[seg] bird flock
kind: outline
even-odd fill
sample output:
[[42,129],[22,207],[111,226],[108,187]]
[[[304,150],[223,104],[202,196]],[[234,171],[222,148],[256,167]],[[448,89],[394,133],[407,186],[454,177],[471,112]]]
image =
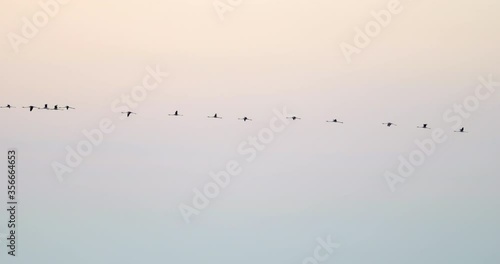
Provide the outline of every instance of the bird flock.
[[[33,105],[28,106],[24,106],[21,108],[27,109],[31,112],[36,109],[37,110],[43,110],[62,111],[75,110],[76,108],[69,106],[65,106],[61,107],[57,105],[53,107],[49,107],[47,103],[43,107],[31,106]],[[344,122],[337,119],[327,120],[328,123],[344,124]],[[128,117],[131,117],[131,115],[137,115],[137,113],[130,111],[120,112]],[[213,115],[207,116],[207,118],[214,119],[221,119],[223,118],[216,113]],[[12,109],[16,107],[9,104],[4,106],[0,106],[0,109]],[[388,122],[386,123],[382,123],[382,125],[389,127],[396,126],[398,125],[392,122]],[[245,122],[249,121],[253,121],[252,119],[245,116],[237,119]],[[169,116],[177,117],[181,117],[184,115],[179,114],[179,111],[175,111],[173,114],[169,114]],[[424,124],[421,126],[417,126],[417,128],[422,129],[431,129],[428,124]],[[465,130],[465,126],[460,129],[453,132],[459,133],[469,133]],[[292,116],[286,118],[294,121],[302,119],[296,116]]]
[[[45,110],[72,110],[76,109],[70,106],[58,107],[60,106],[56,105],[52,108],[49,107],[48,104],[45,104],[44,107],[40,107],[29,105],[31,106],[23,106],[22,108],[30,109],[28,110],[31,112],[36,109]],[[16,107],[9,104],[5,106],[0,106],[0,109],[11,109],[16,108]]]

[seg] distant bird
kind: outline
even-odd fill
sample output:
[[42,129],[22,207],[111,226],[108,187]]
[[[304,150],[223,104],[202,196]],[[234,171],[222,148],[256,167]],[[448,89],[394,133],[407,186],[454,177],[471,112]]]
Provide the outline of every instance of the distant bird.
[[463,126],[460,130],[456,131],[453,132],[462,133],[469,133],[467,132],[466,132],[464,127]]
[[248,117],[245,117],[237,119],[239,120],[243,120],[244,122],[248,121],[252,121],[253,120],[248,118]]
[[336,119],[335,119],[331,121],[327,120],[326,122],[337,123],[343,124],[345,122],[341,122]]
[[423,124],[423,126],[419,127],[418,125],[417,128],[426,129],[430,129],[428,126],[428,124]]
[[55,105],[53,109],[50,110],[62,110],[64,109],[60,109],[58,106],[59,105]]
[[300,120],[301,118],[294,116],[290,117],[287,117],[287,119],[291,119],[295,121],[296,120]]
[[176,112],[173,114],[169,114],[169,116],[182,116],[184,115],[179,115],[178,111],[174,111]]
[[76,109],[74,108],[69,106],[66,106],[62,108],[67,110],[71,109]]
[[122,114],[126,114],[128,118],[129,117],[131,117],[129,116],[133,114],[136,115],[138,114],[130,111],[126,112],[122,112]]
[[35,109],[41,109],[39,107],[33,106],[28,106],[26,107],[22,107],[25,108],[29,108],[30,110],[30,112],[34,110]]
[[13,106],[12,106],[9,104],[5,106],[0,106],[0,108],[6,108],[10,109],[13,108],[17,108]]
[[218,113],[215,113],[214,116],[208,116],[208,118],[221,119],[223,118],[221,117],[220,117],[216,114]]
[[387,127],[396,126],[398,125],[395,124],[390,122],[388,123],[383,123],[383,125],[387,125]]

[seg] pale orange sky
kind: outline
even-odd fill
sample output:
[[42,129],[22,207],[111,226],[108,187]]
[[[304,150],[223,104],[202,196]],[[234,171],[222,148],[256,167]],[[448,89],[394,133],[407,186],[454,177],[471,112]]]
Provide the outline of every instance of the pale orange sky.
[[[119,1],[73,1],[61,7],[60,11],[38,35],[20,48],[20,53],[14,53],[5,36],[0,43],[0,54],[2,58],[3,88],[9,97],[16,96],[20,90],[35,94],[38,89],[51,94],[63,93],[72,86],[80,86],[93,93],[98,83],[109,85],[102,93],[111,92],[118,86],[125,86],[142,74],[139,70],[147,64],[161,63],[175,72],[181,83],[194,74],[201,83],[210,84],[212,78],[227,83],[208,88],[199,83],[184,83],[173,94],[192,91],[198,95],[213,95],[214,91],[234,95],[253,93],[276,93],[308,91],[314,83],[315,88],[327,91],[335,87],[340,96],[348,96],[356,87],[369,86],[379,87],[377,94],[391,93],[405,84],[420,85],[419,91],[437,91],[433,84],[445,89],[455,89],[458,84],[496,69],[499,57],[499,27],[495,13],[500,4],[494,0],[464,1],[429,3],[418,1],[402,1],[403,11],[393,17],[391,24],[360,54],[353,55],[353,64],[347,64],[339,47],[340,42],[352,42],[356,27],[371,21],[370,11],[384,9],[388,1],[377,0],[354,3],[343,1],[319,1],[315,3],[294,0],[288,1],[270,1],[258,0],[244,3],[220,21],[209,0],[193,1],[148,1],[139,3]],[[40,9],[35,1],[2,3],[0,34],[7,36],[8,32],[20,33],[21,17],[30,16]],[[67,69],[74,69],[83,80],[71,75],[59,74],[58,65]],[[21,78],[31,67],[35,74],[50,78]],[[239,76],[244,82],[232,82],[230,76]],[[91,77],[95,83],[86,84]],[[320,80],[329,75],[331,80]]]

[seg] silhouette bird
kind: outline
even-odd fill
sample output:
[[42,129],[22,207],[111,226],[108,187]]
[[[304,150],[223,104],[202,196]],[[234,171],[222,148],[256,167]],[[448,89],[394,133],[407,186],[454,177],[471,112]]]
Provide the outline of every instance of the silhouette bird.
[[395,124],[390,122],[388,123],[383,123],[383,125],[387,125],[387,127],[396,126],[398,125]]
[[464,127],[463,127],[459,130],[453,132],[462,133],[469,133],[467,132],[466,132]]
[[33,106],[28,106],[26,107],[22,107],[25,108],[29,108],[30,110],[30,112],[34,110],[35,109],[41,109],[39,107]]
[[6,108],[10,109],[13,108],[17,108],[13,106],[12,106],[9,104],[5,106],[0,106],[0,108]]
[[417,128],[426,129],[430,129],[428,126],[428,124],[423,124],[423,126],[419,127],[418,125]]
[[220,117],[216,114],[218,113],[215,113],[214,116],[208,116],[208,118],[221,119],[223,118],[221,117]]
[[300,120],[301,118],[294,116],[290,117],[287,117],[287,119],[291,119],[295,121],[296,120]]
[[50,110],[62,110],[64,109],[60,109],[58,106],[59,105],[55,105],[53,109]]
[[252,121],[253,120],[248,118],[248,117],[245,117],[237,119],[239,120],[243,120],[244,122],[248,121]]
[[76,109],[74,108],[69,106],[66,106],[62,108],[67,110],[71,109]]
[[173,114],[169,114],[169,116],[182,116],[184,115],[180,115],[177,110],[176,112],[175,110],[175,113]]
[[345,122],[341,122],[336,119],[335,119],[331,121],[327,120],[326,122],[337,123],[343,124]]
[[130,111],[126,112],[122,112],[122,114],[126,114],[128,118],[129,117],[131,117],[129,116],[133,114],[136,115],[138,114]]

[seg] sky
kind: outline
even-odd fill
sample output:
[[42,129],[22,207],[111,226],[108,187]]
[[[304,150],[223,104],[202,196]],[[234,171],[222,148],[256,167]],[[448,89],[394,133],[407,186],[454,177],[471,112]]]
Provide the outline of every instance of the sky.
[[[0,1],[0,105],[14,105],[16,109],[0,109],[0,150],[5,161],[9,148],[18,149],[18,200],[17,257],[8,256],[3,235],[7,233],[7,210],[0,210],[0,263],[177,263],[240,264],[313,263],[499,263],[500,217],[498,185],[500,129],[499,69],[500,23],[497,12],[500,2],[492,0],[420,1],[396,0],[336,1],[273,0],[233,1],[193,0],[97,1]],[[239,170],[203,209],[194,208],[196,192],[216,183],[211,176],[236,163]],[[76,166],[68,165],[67,154],[88,142],[87,134],[102,133],[102,138]],[[340,246],[320,260],[313,255],[321,240],[329,238]],[[7,174],[4,168],[0,174],[0,208],[7,205]],[[72,111],[27,110],[22,106],[74,106]],[[411,173],[400,173],[401,159],[410,162]],[[187,217],[180,208],[190,207],[198,213]],[[409,160],[416,155],[424,159],[416,166]],[[120,109],[137,113],[125,119]],[[281,117],[294,115],[303,119],[292,121]],[[260,139],[260,147],[252,147],[251,139]],[[426,122],[433,129],[416,129]],[[254,120],[247,123],[237,119],[246,116]],[[398,125],[389,128],[381,124],[388,121]],[[182,117],[168,116],[178,109]],[[345,124],[324,122],[336,118]],[[207,119],[216,112],[222,119]],[[468,133],[453,133],[463,126]],[[145,83],[154,87],[149,90],[142,89]],[[133,103],[127,105],[124,98],[132,98]],[[110,132],[102,132],[103,122]]]

